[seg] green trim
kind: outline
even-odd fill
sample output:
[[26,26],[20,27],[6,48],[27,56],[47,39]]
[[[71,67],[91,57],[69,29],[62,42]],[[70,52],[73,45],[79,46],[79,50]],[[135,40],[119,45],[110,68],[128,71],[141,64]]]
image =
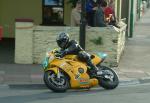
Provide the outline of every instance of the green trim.
[[133,37],[133,33],[134,23],[134,17],[133,10],[134,4],[134,0],[131,0],[131,4],[130,8],[131,6],[130,15],[130,33],[129,37],[132,38]]

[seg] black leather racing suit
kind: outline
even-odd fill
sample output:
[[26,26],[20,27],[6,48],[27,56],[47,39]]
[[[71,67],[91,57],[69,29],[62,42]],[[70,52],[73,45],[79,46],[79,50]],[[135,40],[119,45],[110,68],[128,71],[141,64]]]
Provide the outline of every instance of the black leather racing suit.
[[90,54],[89,54],[83,50],[79,44],[74,40],[73,40],[69,41],[69,42],[65,48],[61,48],[62,57],[68,54],[71,54],[78,55],[78,57],[81,61],[85,61],[89,67],[90,66],[93,70],[94,69],[96,68],[94,64],[92,63]]

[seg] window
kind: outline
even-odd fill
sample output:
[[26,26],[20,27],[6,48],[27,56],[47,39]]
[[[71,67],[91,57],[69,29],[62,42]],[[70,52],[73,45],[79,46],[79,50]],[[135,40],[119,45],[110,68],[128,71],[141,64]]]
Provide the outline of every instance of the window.
[[56,5],[59,6],[57,5],[62,6],[63,5],[63,1],[62,3],[63,0],[44,0],[44,5],[47,6],[51,6]]
[[63,25],[64,23],[63,24],[64,18],[64,14],[63,1],[65,0],[43,0],[43,5],[42,3],[43,7],[43,20],[42,25],[55,25],[53,26],[57,25],[60,26],[58,25]]

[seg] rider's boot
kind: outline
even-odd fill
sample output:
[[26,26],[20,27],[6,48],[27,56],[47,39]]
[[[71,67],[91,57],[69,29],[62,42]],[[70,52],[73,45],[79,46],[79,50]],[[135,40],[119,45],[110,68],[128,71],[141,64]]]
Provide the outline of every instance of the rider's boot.
[[97,67],[93,64],[91,60],[88,61],[88,66],[91,68],[89,69],[90,73],[92,73],[94,75],[99,76],[97,75],[102,75],[102,72],[97,68],[99,67]]

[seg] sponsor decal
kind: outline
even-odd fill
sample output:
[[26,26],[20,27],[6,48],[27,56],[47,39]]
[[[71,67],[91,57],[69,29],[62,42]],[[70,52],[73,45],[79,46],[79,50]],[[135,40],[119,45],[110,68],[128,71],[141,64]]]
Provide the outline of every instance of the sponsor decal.
[[89,79],[80,78],[79,80],[80,84],[89,84]]
[[66,64],[65,62],[61,64],[61,65],[59,66],[63,68]]

